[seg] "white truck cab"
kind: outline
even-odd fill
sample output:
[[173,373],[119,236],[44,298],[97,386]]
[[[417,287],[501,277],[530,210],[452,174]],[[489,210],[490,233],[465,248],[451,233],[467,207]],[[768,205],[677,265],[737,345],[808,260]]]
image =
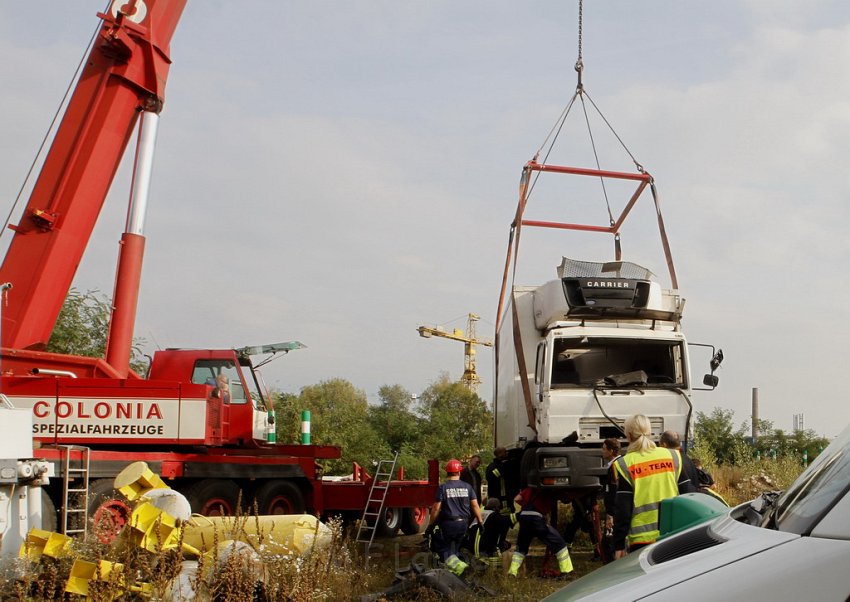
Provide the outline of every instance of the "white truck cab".
[[[522,473],[529,485],[547,487],[596,487],[605,470],[599,449],[606,438],[624,439],[622,425],[629,416],[640,413],[650,418],[653,438],[670,429],[687,436],[692,412],[688,346],[680,327],[684,301],[675,290],[663,290],[647,269],[624,260],[602,263],[563,259],[558,269],[558,279],[536,287],[513,286],[497,337],[497,371],[495,401],[496,445],[524,451]],[[704,382],[712,387],[718,382],[712,373]]]

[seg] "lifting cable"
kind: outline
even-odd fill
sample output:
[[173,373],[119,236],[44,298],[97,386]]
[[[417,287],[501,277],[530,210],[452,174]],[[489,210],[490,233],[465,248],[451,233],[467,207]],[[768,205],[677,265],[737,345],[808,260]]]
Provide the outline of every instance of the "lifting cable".
[[14,214],[38,164],[57,122],[65,107],[74,88],[75,82],[77,82],[96,39],[102,24],[98,24],[95,29],[59,104],[41,142],[6,218],[0,233],[0,240],[6,234]]
[[[545,152],[542,163],[545,164],[549,157],[576,100],[580,100],[585,121],[597,169],[602,170],[585,101],[587,100],[633,162],[638,172],[644,174],[644,169],[588,93],[583,84],[583,0],[579,0],[578,31],[578,42],[577,59],[575,63],[575,69],[577,73],[577,84],[575,92],[535,154],[533,160],[537,161],[541,153]],[[613,214],[605,186],[604,179],[600,177],[600,181],[602,188],[610,223],[614,224]],[[539,171],[529,186],[528,194],[530,195],[541,173]]]
[[[588,114],[587,100],[633,163],[638,173],[649,175],[602,112],[584,87],[583,78],[583,0],[579,0],[578,29],[578,52],[575,68],[577,75],[577,85],[573,95],[542,143],[533,156],[532,162],[545,165],[577,99],[581,102],[583,113],[595,160],[597,171],[602,171],[590,121]],[[504,305],[509,275],[515,282],[522,220],[526,205],[543,170],[537,170],[532,179],[530,171],[527,167],[523,172],[519,187],[519,201],[515,217],[510,227],[506,258],[496,319],[496,331],[500,329],[502,319],[501,312]],[[679,288],[660,208],[660,201],[653,177],[649,176],[649,185],[655,207],[659,230],[673,289]],[[604,177],[599,177],[611,227],[616,224],[605,186]],[[621,245],[619,232],[614,232],[615,259],[619,261],[621,257]],[[542,153],[543,159],[538,161]]]

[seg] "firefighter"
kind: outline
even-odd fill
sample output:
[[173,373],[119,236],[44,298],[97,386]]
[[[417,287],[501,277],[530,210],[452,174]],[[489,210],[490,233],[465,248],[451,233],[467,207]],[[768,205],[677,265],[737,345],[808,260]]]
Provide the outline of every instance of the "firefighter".
[[689,481],[688,488],[688,492],[696,492],[698,485],[698,477],[697,470],[692,461],[682,448],[681,439],[678,433],[671,430],[667,430],[662,433],[659,439],[659,445],[666,448],[678,451],[682,464],[682,477],[687,476]]
[[515,512],[513,501],[518,491],[518,471],[515,462],[510,458],[506,447],[497,447],[494,451],[494,460],[486,467],[485,476],[488,486],[488,497],[498,498],[501,503],[501,513],[506,514],[511,514]]
[[553,510],[557,509],[557,493],[526,487],[515,497],[514,502],[522,508],[519,514],[519,533],[517,537],[516,548],[512,556],[508,575],[517,576],[519,569],[528,553],[531,542],[536,537],[544,542],[557,559],[562,576],[574,571],[569,552],[569,548],[561,535],[550,523],[548,519]]
[[614,462],[618,480],[614,534],[615,559],[622,558],[626,553],[626,540],[628,540],[628,550],[632,551],[655,542],[660,534],[658,520],[660,501],[687,492],[690,482],[682,470],[681,459],[677,451],[658,446],[651,440],[651,424],[646,416],[638,414],[627,419],[623,427],[629,443],[628,452]]
[[501,513],[501,502],[496,498],[489,498],[482,513],[484,520],[483,525],[472,525],[467,532],[463,547],[492,569],[498,569],[502,561],[502,553],[510,549],[511,545],[506,539],[509,531],[517,522],[517,517],[515,513],[507,515]]
[[602,497],[606,514],[604,533],[601,544],[601,554],[603,563],[607,564],[614,560],[615,553],[613,541],[613,530],[616,507],[616,499],[618,484],[617,473],[614,464],[620,457],[620,442],[613,438],[608,438],[603,441],[602,456],[603,460],[606,464],[606,475],[602,482]]
[[430,537],[436,553],[451,572],[459,576],[468,568],[468,564],[458,557],[460,546],[463,541],[467,528],[473,517],[479,525],[483,525],[483,517],[473,488],[467,483],[460,480],[460,473],[463,467],[460,461],[453,459],[447,462],[445,468],[447,475],[446,481],[439,486],[434,502],[431,508],[429,526],[425,533]]

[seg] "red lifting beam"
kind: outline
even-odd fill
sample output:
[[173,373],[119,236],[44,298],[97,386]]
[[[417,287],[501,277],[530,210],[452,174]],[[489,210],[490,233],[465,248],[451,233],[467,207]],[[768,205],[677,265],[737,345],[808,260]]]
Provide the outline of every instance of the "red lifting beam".
[[[620,260],[619,251],[619,231],[646,187],[650,187],[654,201],[661,240],[673,288],[678,288],[678,284],[671,253],[660,209],[660,204],[652,176],[640,168],[638,172],[620,172],[604,170],[542,164],[532,160],[525,164],[520,185],[520,196],[515,217],[512,223],[496,317],[496,331],[498,332],[503,318],[502,313],[505,303],[511,264],[515,264],[519,246],[521,227],[526,226],[613,234],[615,239],[616,260]],[[522,219],[528,199],[532,172],[544,172],[632,181],[637,182],[637,187],[617,219],[607,225],[586,224]]]
[[650,174],[643,172],[635,173],[621,172],[541,164],[530,160],[526,165],[526,169],[532,171],[557,173],[615,179],[638,181],[639,185],[620,215],[613,225],[602,226],[530,220],[520,220],[522,225],[538,227],[598,232],[617,234],[623,223],[648,184],[652,181]]

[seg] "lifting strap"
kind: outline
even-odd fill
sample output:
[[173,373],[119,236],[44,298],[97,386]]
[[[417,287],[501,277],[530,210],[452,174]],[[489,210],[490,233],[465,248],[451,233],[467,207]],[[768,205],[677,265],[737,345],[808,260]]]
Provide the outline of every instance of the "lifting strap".
[[[520,182],[519,193],[519,201],[514,221],[511,226],[499,300],[496,317],[496,375],[499,370],[499,337],[501,330],[504,306],[509,274],[515,275],[523,212],[527,202],[531,170],[526,166],[523,170]],[[531,396],[531,389],[522,344],[521,333],[516,305],[516,299],[511,290],[511,316],[514,344],[514,351],[517,361],[518,370],[528,421],[528,426],[537,434],[536,415]]]
[[667,237],[663,219],[660,206],[660,199],[653,179],[650,179],[650,187],[656,211],[659,230],[662,242],[672,287],[674,289],[678,289],[677,278],[674,267],[669,242]]

